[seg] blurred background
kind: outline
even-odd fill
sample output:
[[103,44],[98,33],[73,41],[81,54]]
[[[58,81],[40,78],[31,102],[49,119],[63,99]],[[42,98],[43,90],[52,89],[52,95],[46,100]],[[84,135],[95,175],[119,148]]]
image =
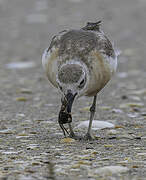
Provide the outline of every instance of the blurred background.
[[[29,144],[39,143],[49,139],[53,149],[54,138],[51,142],[51,137],[56,131],[55,140],[57,135],[62,137],[59,127],[56,124],[58,111],[60,104],[60,97],[58,91],[49,84],[41,65],[41,57],[44,50],[49,46],[52,36],[62,30],[67,29],[74,29],[83,27],[88,21],[94,22],[102,20],[102,29],[120,52],[121,54],[118,60],[118,67],[117,72],[110,84],[105,89],[99,98],[98,105],[104,108],[99,109],[100,113],[96,113],[96,118],[106,120],[112,119],[111,122],[124,125],[136,123],[145,124],[144,117],[146,97],[146,15],[146,0],[56,0],[0,0],[0,99],[1,147],[3,154],[9,150],[21,150],[23,157],[31,157],[31,152],[24,152],[24,147],[32,148]],[[78,123],[77,116],[84,120],[83,117],[87,119],[89,114],[83,110],[79,111],[84,106],[89,106],[91,99],[87,100],[83,97],[74,108],[74,124]],[[38,153],[45,151],[46,144],[39,147]],[[18,140],[27,135],[27,142]],[[4,157],[1,168],[7,165]],[[113,116],[112,108],[116,109]],[[133,105],[125,104],[129,102],[133,103]],[[12,162],[11,166],[17,168]],[[32,134],[37,136],[37,140]],[[129,108],[133,107],[132,111]],[[6,168],[5,172],[8,173]]]
[[[21,0],[0,0],[0,48],[1,62],[4,61],[6,62],[18,59],[28,59],[35,60],[35,64],[36,63],[40,62],[40,57],[45,47],[47,47],[50,42],[51,37],[57,32],[67,28],[79,28],[84,26],[87,21],[95,22],[99,20],[103,20],[103,30],[115,44],[122,52],[136,50],[140,51],[141,56],[136,55],[132,58],[137,59],[136,64],[139,65],[135,68],[144,68],[144,66],[139,66],[141,60],[145,57],[146,37],[145,38],[146,11],[145,13],[146,4],[145,0],[95,0],[87,1],[89,0],[31,0],[27,1]],[[128,64],[132,63],[128,58],[129,62]]]
[[[126,93],[125,87],[129,86],[129,89],[143,88],[146,84],[145,78],[146,74],[146,67],[145,63],[146,51],[146,38],[145,34],[146,24],[146,0],[86,0],[31,0],[27,1],[21,0],[0,0],[0,66],[1,102],[2,109],[5,110],[6,108],[13,113],[15,118],[15,107],[10,105],[15,103],[15,99],[19,96],[17,93],[21,88],[32,89],[33,92],[31,96],[32,100],[31,103],[35,103],[35,99],[38,101],[44,98],[47,102],[49,100],[44,97],[50,95],[49,99],[51,103],[58,102],[60,96],[56,96],[57,90],[56,90],[50,86],[44,73],[41,64],[41,57],[44,49],[48,47],[53,35],[62,30],[70,28],[82,28],[88,21],[95,22],[102,19],[102,29],[113,43],[117,49],[122,53],[118,60],[118,72],[114,78],[113,83],[117,92],[122,90]],[[14,105],[19,107],[17,110],[22,111],[27,103],[22,106],[18,103]],[[54,93],[55,98],[49,94]],[[13,116],[6,112],[7,116]],[[106,98],[106,93],[104,95]]]

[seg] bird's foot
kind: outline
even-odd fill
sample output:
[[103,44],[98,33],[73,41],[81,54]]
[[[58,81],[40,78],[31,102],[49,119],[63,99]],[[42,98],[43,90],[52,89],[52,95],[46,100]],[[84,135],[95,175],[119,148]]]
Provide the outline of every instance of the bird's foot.
[[95,139],[90,135],[92,134],[88,133],[83,137],[83,140],[90,141],[91,141]]
[[72,132],[69,134],[69,137],[74,139],[77,140],[81,140],[81,137],[74,134],[76,133]]

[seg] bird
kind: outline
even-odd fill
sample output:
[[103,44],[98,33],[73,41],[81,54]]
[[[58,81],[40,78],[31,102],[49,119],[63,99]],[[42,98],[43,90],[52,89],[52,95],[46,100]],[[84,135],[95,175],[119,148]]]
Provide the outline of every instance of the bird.
[[[92,122],[93,122],[96,109],[96,103],[97,95],[105,86],[110,80],[112,76],[116,71],[117,65],[117,54],[113,44],[101,29],[101,20],[96,22],[87,22],[85,26],[81,28],[77,29],[71,29],[63,30],[53,37],[49,46],[44,52],[42,56],[42,65],[44,69],[48,79],[52,85],[60,91],[61,97],[61,108],[59,112],[58,118],[58,122],[62,130],[65,137],[67,135],[72,138],[77,139],[78,136],[74,133],[72,126],[72,116],[71,111],[74,100],[82,96],[93,97],[93,101],[90,110],[90,116],[88,128],[87,133],[81,138],[89,141],[94,139],[92,135]],[[69,127],[69,132],[64,126],[67,123]]]

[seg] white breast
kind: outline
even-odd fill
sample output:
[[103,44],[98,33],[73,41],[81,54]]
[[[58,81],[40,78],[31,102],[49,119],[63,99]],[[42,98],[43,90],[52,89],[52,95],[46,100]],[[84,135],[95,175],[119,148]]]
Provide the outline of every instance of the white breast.
[[42,56],[42,65],[44,70],[46,71],[46,69],[49,57],[50,57],[50,53],[46,51],[48,50],[46,48]]

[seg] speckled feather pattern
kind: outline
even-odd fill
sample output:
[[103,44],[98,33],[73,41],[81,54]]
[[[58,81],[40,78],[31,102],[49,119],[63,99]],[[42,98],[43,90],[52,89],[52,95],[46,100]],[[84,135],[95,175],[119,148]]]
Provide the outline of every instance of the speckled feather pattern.
[[69,64],[71,65],[67,65],[63,67],[62,67],[58,74],[58,77],[60,81],[64,83],[68,83],[69,84],[78,82],[78,81],[80,78],[83,72],[82,73],[82,68],[79,66],[75,64]]
[[81,29],[79,30],[68,30],[60,32],[59,35],[53,37],[49,48],[48,49],[51,53],[52,48],[54,47],[59,49],[58,55],[60,58],[62,63],[63,63],[67,60],[72,59],[76,59],[78,58],[84,62],[84,63],[89,64],[87,56],[89,55],[92,50],[96,50],[103,54],[113,58],[115,58],[115,53],[111,43],[105,35],[101,32],[85,31]]
[[[88,31],[81,29],[77,30],[66,30],[59,33],[58,35],[54,36],[49,47],[45,52],[45,54],[42,60],[49,79],[53,85],[57,87],[57,83],[58,79],[63,81],[65,83],[74,82],[81,77],[74,74],[79,73],[78,68],[70,70],[69,69],[64,72],[60,68],[65,64],[71,63],[69,62],[73,60],[75,64],[80,64],[80,65],[84,64],[87,68],[89,72],[88,77],[89,81],[86,89],[82,95],[93,96],[99,92],[107,83],[111,78],[112,74],[115,72],[117,64],[117,58],[113,46],[109,40],[102,31],[92,31],[90,30]],[[73,72],[75,69],[76,73]],[[77,78],[75,81],[75,77]],[[66,74],[66,76],[63,75]]]

